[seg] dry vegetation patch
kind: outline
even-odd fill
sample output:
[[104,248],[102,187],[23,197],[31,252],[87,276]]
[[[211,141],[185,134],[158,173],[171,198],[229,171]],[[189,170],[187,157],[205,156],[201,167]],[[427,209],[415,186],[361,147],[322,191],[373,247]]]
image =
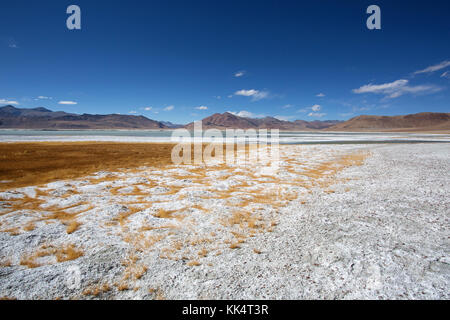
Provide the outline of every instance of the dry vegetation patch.
[[72,244],[68,244],[57,247],[59,246],[49,245],[43,245],[37,250],[31,253],[23,255],[19,264],[32,268],[40,267],[43,264],[39,262],[39,258],[45,257],[54,256],[58,263],[77,259],[83,255],[83,251],[77,248]]

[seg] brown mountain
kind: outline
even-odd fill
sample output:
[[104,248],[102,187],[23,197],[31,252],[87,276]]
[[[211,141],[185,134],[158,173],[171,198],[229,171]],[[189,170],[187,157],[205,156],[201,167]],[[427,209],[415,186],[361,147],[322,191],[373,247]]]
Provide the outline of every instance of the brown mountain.
[[[334,120],[328,121],[314,121],[310,122],[302,120],[290,121],[279,120],[279,119],[273,117],[257,118],[249,118],[237,116],[229,112],[222,113],[224,114],[217,113],[203,119],[202,122],[202,128],[205,129],[215,128],[220,129],[232,128],[237,129],[264,129],[262,128],[271,129],[290,130],[294,131],[299,130],[316,130],[329,127],[339,122]],[[193,123],[190,123],[184,127],[191,130],[195,127]]]
[[169,127],[164,124],[154,120],[149,119],[143,116],[125,115],[114,114],[102,115],[83,114],[81,115],[68,113],[60,111],[54,112],[45,108],[24,109],[11,106],[5,106],[0,109],[0,128],[40,129],[164,129]]
[[339,123],[326,129],[330,131],[427,131],[450,130],[450,113],[439,113],[423,112],[423,113],[395,116],[385,116],[363,115],[355,117],[347,121]]

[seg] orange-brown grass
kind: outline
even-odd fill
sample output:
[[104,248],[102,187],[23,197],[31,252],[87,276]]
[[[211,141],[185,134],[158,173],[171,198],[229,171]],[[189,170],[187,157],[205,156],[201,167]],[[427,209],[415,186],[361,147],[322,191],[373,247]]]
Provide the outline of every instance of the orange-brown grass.
[[57,262],[63,262],[77,259],[83,255],[83,251],[74,247],[73,243],[68,245],[65,245],[61,247],[57,247],[50,245],[44,245],[36,251],[30,254],[27,254],[22,257],[20,264],[26,266],[30,268],[36,268],[42,265],[35,260],[39,258],[47,256],[55,256]]
[[[0,184],[0,190],[2,190],[33,185],[40,185],[59,180],[74,179],[91,175],[99,171],[121,171],[125,168],[132,171],[143,166],[158,167],[172,164],[171,155],[174,144],[168,143],[131,143],[109,142],[30,142],[24,143],[0,143],[0,180],[10,181]],[[114,180],[114,177],[97,178],[91,178],[91,182],[98,182]],[[195,153],[191,151],[191,159]],[[205,143],[203,147],[203,151],[207,145]],[[191,150],[195,149],[192,144]]]
[[245,227],[256,228],[258,225],[258,219],[251,214],[250,212],[246,211],[237,211],[233,212],[232,216],[227,219],[222,220],[222,225],[227,226],[240,225],[241,227]]
[[131,279],[133,279],[137,280],[141,278],[146,273],[148,269],[147,266],[140,264],[136,265],[134,264],[130,264],[125,270],[123,276],[123,281]]
[[34,223],[34,222],[31,221],[29,222],[25,225],[23,229],[24,229],[24,230],[29,232],[34,230],[36,227]]
[[84,295],[89,295],[96,296],[96,297],[111,290],[110,286],[109,285],[105,283],[106,284],[98,284],[87,288],[81,293]]
[[195,260],[192,260],[186,263],[188,266],[200,266],[201,264],[201,263]]
[[120,222],[118,223],[122,226],[124,226],[128,219],[128,217],[134,214],[143,210],[143,209],[132,207],[130,208],[129,208],[127,212],[123,212],[118,215],[114,220]]
[[151,288],[147,291],[149,291],[149,293],[154,295],[154,300],[164,300],[166,299],[161,289],[160,288],[154,289],[156,288]]
[[127,283],[123,282],[119,283],[116,283],[117,289],[120,291],[124,291],[129,290],[129,285]]
[[155,217],[160,218],[167,218],[165,219],[172,218],[176,218],[177,220],[181,220],[185,217],[184,216],[178,215],[174,217],[173,214],[180,211],[184,210],[185,209],[175,210],[167,210],[160,208],[157,213],[154,214]]
[[81,223],[80,223],[76,221],[71,221],[73,222],[70,222],[67,226],[66,230],[67,234],[71,234],[76,231],[79,227],[80,225],[81,227]]
[[12,266],[12,263],[10,259],[5,259],[1,261],[0,262],[0,267],[8,267]]
[[[148,191],[143,191],[137,186],[139,185],[134,185],[133,190],[130,192],[119,192],[120,189],[125,188],[125,186],[122,186],[114,187],[110,189],[109,190],[112,195],[131,196],[148,196],[150,195]],[[146,185],[146,187],[152,187],[156,185],[157,184],[149,186]]]
[[146,235],[141,232],[134,233],[128,232],[124,232],[123,239],[125,242],[129,243],[133,246],[135,251],[143,252],[147,250],[153,246],[156,243],[162,240],[165,236],[161,234],[145,236]]
[[40,210],[42,204],[46,201],[37,198],[33,198],[26,196],[20,199],[13,199],[8,201],[9,205],[10,204],[9,210],[10,211],[2,213],[5,214],[10,213],[19,210],[29,210],[33,211]]
[[198,253],[198,256],[203,257],[204,257],[208,254],[208,250],[206,248],[202,248]]
[[237,249],[241,247],[240,246],[238,242],[237,242],[230,244],[229,248],[233,249]]
[[20,229],[17,227],[13,227],[15,228],[11,228],[0,230],[0,232],[3,232],[8,233],[12,236],[16,236],[20,234]]
[[170,189],[168,192],[161,194],[164,195],[171,195],[176,194],[182,189],[184,188],[181,186],[171,186],[169,187],[170,186],[166,187]]
[[191,205],[190,208],[195,209],[196,209],[206,212],[206,213],[210,212],[210,210],[203,207],[203,206],[196,204],[195,205]]
[[74,179],[92,174],[101,170],[116,171],[122,168],[134,168],[147,165],[152,167],[170,164],[173,144],[143,143],[120,143],[98,142],[35,142],[31,143],[0,143],[0,180],[10,180],[12,181],[0,184],[1,190],[32,185],[39,185],[62,179]]
[[58,220],[66,226],[66,230],[68,234],[75,232],[82,224],[74,220],[79,214],[86,212],[94,208],[91,204],[87,209],[83,210],[73,213],[68,213],[63,210],[65,210],[77,207],[87,203],[83,202],[81,203],[75,204],[71,206],[60,209],[56,207],[46,208],[45,210],[54,212],[40,219],[45,221],[52,220]]
[[164,226],[160,226],[156,227],[151,226],[144,224],[146,225],[142,225],[139,229],[139,231],[149,231],[161,229],[175,229],[179,227],[171,224],[169,224]]
[[339,172],[345,168],[353,166],[358,166],[362,165],[369,154],[368,152],[361,151],[350,154],[343,155],[334,160],[324,162],[313,168],[307,170],[298,174],[306,176],[312,179],[311,184],[316,185],[320,187],[325,188],[329,187],[334,181],[332,178]]

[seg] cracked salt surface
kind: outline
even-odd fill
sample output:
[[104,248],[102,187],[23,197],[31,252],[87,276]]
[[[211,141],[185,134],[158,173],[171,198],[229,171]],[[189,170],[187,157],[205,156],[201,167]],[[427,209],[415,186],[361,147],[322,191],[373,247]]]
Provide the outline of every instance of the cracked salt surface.
[[[281,146],[281,168],[275,176],[261,175],[262,168],[255,164],[246,167],[219,165],[212,167],[190,166],[171,166],[166,170],[147,168],[117,172],[100,172],[95,175],[71,181],[58,181],[44,185],[0,192],[0,296],[22,299],[56,298],[141,299],[266,299],[387,299],[449,299],[449,194],[450,150],[447,144]],[[74,280],[73,266],[78,272]]]

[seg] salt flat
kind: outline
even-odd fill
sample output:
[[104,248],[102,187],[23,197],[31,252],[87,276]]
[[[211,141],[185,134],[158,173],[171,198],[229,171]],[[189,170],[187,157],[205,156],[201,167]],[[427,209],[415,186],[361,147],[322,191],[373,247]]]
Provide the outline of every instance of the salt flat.
[[110,172],[103,171],[87,177],[4,191],[0,193],[0,297],[40,299],[72,298],[125,299],[352,299],[408,299],[448,299],[449,272],[450,150],[448,143],[427,144],[327,145],[282,145],[280,169],[275,175],[267,175],[261,165],[231,166],[221,164],[211,167],[180,165],[154,168],[148,167]]

